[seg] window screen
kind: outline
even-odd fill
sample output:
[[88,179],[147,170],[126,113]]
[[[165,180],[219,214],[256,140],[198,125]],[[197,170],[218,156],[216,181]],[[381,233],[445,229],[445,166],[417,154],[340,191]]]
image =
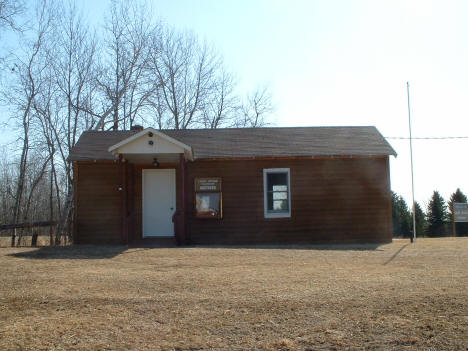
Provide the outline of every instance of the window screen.
[[269,218],[282,217],[290,217],[290,190],[289,169],[285,169],[264,169],[264,197],[265,217]]
[[288,190],[288,173],[268,173],[267,176],[267,209],[269,212],[274,211],[280,211],[285,212],[289,211]]

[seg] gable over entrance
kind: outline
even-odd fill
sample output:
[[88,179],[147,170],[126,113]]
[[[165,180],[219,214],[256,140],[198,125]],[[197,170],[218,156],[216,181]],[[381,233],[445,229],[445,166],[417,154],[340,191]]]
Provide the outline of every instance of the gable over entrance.
[[115,155],[121,154],[128,160],[143,162],[143,161],[147,161],[156,156],[163,162],[168,162],[178,160],[178,154],[184,154],[186,159],[193,160],[193,152],[191,147],[159,131],[152,128],[147,128],[137,133],[132,135],[116,144],[109,147],[108,151]]

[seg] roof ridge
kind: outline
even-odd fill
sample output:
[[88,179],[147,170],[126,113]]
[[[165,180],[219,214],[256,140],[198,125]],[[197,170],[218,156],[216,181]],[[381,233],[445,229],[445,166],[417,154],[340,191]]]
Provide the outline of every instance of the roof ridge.
[[[232,131],[237,130],[267,130],[290,129],[346,129],[369,128],[373,128],[377,129],[376,126],[371,125],[353,126],[346,126],[285,126],[263,127],[238,127],[230,128],[232,127],[220,128],[198,128],[176,129],[160,129],[152,127],[146,127],[148,128],[152,128],[156,130],[163,131],[212,131],[221,131],[228,130]],[[133,130],[104,130],[106,131],[98,130],[85,130],[84,133],[126,133],[131,132],[135,133],[140,132]]]
[[82,133],[122,133],[127,132],[125,133],[132,132],[137,132],[139,131],[129,130],[116,130],[118,131],[112,130],[104,130],[106,131],[98,130],[86,130]]
[[370,125],[364,125],[360,126],[286,126],[264,127],[236,127],[232,128],[228,127],[224,128],[217,128],[213,129],[209,128],[198,128],[176,129],[160,129],[163,131],[180,131],[185,130],[183,131],[197,130],[195,131],[204,130],[208,131],[225,130],[263,130],[270,129],[268,130],[281,129],[310,129],[333,128],[344,128],[348,129],[363,128],[376,128],[376,126]]

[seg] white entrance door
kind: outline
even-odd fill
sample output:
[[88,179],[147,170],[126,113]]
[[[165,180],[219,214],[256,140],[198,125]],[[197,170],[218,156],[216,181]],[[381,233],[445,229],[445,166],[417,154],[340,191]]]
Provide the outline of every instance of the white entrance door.
[[176,206],[176,188],[175,169],[144,169],[142,176],[142,221],[143,237],[170,237],[174,236],[174,226],[172,221],[172,217],[175,211]]

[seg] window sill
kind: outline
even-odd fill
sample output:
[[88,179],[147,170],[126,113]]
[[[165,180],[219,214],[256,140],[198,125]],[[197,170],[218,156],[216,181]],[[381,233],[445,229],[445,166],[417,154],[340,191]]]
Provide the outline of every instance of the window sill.
[[291,213],[264,213],[264,218],[267,219],[286,219],[291,218]]

